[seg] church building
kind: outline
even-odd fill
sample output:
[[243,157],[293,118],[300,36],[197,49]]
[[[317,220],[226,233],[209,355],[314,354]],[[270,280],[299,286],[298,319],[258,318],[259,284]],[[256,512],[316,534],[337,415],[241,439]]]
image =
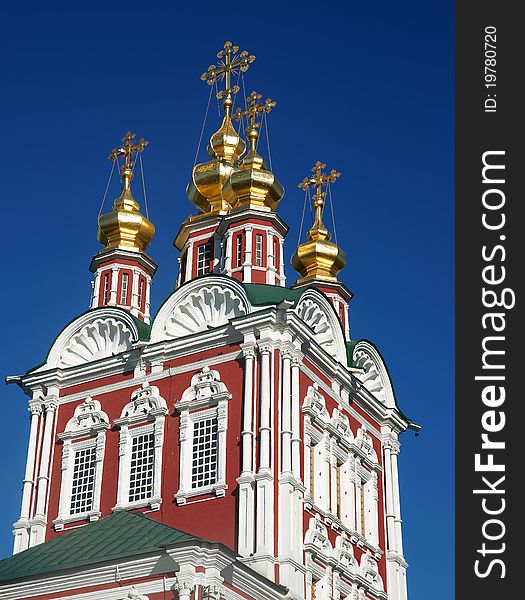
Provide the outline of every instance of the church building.
[[111,210],[98,218],[98,239],[103,248],[92,259],[93,286],[88,310],[74,319],[58,334],[42,364],[20,376],[7,377],[28,396],[30,423],[20,516],[14,525],[14,555],[0,562],[0,600],[278,600],[407,600],[398,473],[399,433],[420,428],[399,410],[387,369],[379,351],[370,341],[351,338],[349,308],[352,293],[339,276],[347,259],[324,224],[332,187],[341,174],[319,162],[299,185],[313,211],[308,233],[291,258],[297,279],[286,282],[284,244],[289,227],[277,213],[284,191],[258,144],[266,119],[276,103],[253,91],[242,108],[233,110],[240,80],[256,58],[227,41],[216,62],[201,77],[222,102],[223,120],[209,141],[206,160],[194,166],[186,194],[198,212],[182,222],[173,242],[180,254],[178,279],[154,317],[150,311],[150,289],[157,267],[147,251],[156,230],[134,198],[132,180],[147,142],[129,132],[110,156],[120,175],[122,190]]

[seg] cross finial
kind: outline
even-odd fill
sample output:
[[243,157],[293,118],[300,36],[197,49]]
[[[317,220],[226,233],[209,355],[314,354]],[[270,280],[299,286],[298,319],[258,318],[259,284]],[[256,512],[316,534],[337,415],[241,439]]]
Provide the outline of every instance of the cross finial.
[[269,113],[275,107],[277,103],[269,98],[267,98],[264,104],[259,104],[258,102],[262,97],[262,95],[254,91],[246,99],[246,108],[242,111],[239,107],[233,115],[233,118],[240,121],[246,115],[249,119],[249,128],[258,128],[257,118],[260,113]]
[[304,178],[298,187],[306,191],[311,187],[315,188],[315,193],[312,198],[315,210],[315,217],[314,224],[308,235],[310,239],[330,239],[330,235],[322,222],[322,217],[324,209],[326,194],[323,190],[328,184],[336,181],[342,174],[333,169],[327,175],[324,171],[326,164],[317,161],[312,169],[311,169],[314,174],[311,178]]
[[220,81],[225,80],[225,89],[218,92],[216,97],[219,99],[224,98],[223,105],[228,115],[232,105],[232,95],[239,91],[239,86],[231,86],[231,76],[248,70],[249,66],[255,59],[255,55],[249,55],[247,51],[243,51],[239,53],[239,47],[234,45],[228,40],[224,45],[223,49],[216,54],[219,61],[218,65],[213,64],[209,66],[208,70],[201,75],[201,80],[206,81],[209,85],[213,85],[218,79]]
[[257,141],[259,136],[257,130],[260,124],[256,121],[259,114],[268,113],[278,104],[269,98],[268,97],[264,103],[259,104],[259,101],[262,97],[262,95],[254,91],[253,91],[246,99],[246,108],[243,110],[238,108],[232,116],[235,119],[239,121],[245,116],[248,118],[247,131],[247,137],[250,143],[252,150],[256,151]]
[[132,156],[133,152],[137,153],[142,152],[149,143],[144,138],[140,138],[138,144],[133,144],[134,139],[136,138],[136,134],[128,131],[122,139],[123,145],[118,148],[114,148],[108,158],[114,162],[118,156],[125,156],[125,160],[124,167],[132,167]]

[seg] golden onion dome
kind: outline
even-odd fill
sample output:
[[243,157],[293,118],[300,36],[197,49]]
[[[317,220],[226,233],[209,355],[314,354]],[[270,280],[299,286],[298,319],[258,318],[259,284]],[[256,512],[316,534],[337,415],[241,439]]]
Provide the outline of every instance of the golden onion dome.
[[228,110],[218,131],[211,136],[208,151],[213,158],[209,161],[197,165],[193,168],[192,179],[186,190],[189,200],[203,212],[228,212],[232,207],[223,197],[223,187],[233,171],[233,165],[245,151],[245,144],[236,131],[230,118]]
[[241,162],[238,168],[234,169],[223,190],[223,195],[226,201],[233,207],[243,206],[266,211],[274,211],[284,195],[284,188],[272,172],[268,170],[264,161],[257,151],[258,131],[256,126],[252,123],[247,136],[250,145],[250,149],[246,156]]
[[302,277],[296,282],[299,284],[316,280],[328,282],[337,282],[339,273],[347,262],[346,254],[339,246],[330,240],[331,237],[322,220],[325,203],[326,194],[323,190],[323,186],[336,180],[341,174],[333,170],[327,176],[322,172],[326,165],[317,162],[313,169],[315,176],[309,179],[305,178],[298,187],[306,191],[311,186],[316,187],[316,192],[312,198],[315,210],[315,217],[313,225],[307,236],[307,241],[299,245],[291,259],[292,266]]
[[144,216],[140,212],[140,207],[133,197],[131,190],[131,182],[133,178],[133,164],[131,160],[132,152],[141,152],[149,142],[141,139],[137,145],[131,144],[136,135],[129,133],[123,139],[125,145],[118,150],[114,149],[109,158],[114,160],[121,155],[126,156],[125,163],[121,168],[122,193],[114,202],[113,210],[98,217],[97,240],[106,247],[100,252],[118,248],[139,252],[144,252],[150,244],[155,232],[153,224]]

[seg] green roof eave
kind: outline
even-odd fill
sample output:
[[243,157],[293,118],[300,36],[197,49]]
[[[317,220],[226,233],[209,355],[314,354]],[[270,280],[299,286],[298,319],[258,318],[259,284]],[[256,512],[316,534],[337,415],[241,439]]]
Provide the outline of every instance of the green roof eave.
[[243,286],[251,303],[255,305],[276,305],[280,303],[284,300],[291,300],[295,305],[302,294],[303,294],[304,290],[292,290],[288,288],[274,285],[262,284],[242,283]]
[[0,582],[22,579],[52,572],[63,571],[138,555],[150,554],[180,543],[201,543],[207,541],[154,520],[140,513],[133,513],[125,511],[119,511],[97,521],[75,529],[43,544],[38,545],[0,561]]

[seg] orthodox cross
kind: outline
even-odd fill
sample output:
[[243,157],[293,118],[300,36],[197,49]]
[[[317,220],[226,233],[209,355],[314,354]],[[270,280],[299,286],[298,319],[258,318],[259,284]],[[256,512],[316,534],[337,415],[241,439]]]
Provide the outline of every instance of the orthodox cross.
[[132,167],[132,156],[133,152],[142,152],[149,143],[144,138],[140,138],[137,144],[132,144],[137,135],[128,131],[124,137],[122,138],[123,146],[118,148],[114,148],[108,158],[114,162],[119,156],[125,156],[125,162],[122,168],[128,168]]
[[264,104],[258,104],[258,102],[263,96],[254,91],[251,94],[246,100],[246,108],[242,111],[239,107],[232,116],[239,121],[246,115],[250,120],[248,127],[251,129],[258,128],[257,117],[260,113],[269,113],[275,107],[277,103],[269,98],[267,98]]
[[209,85],[213,85],[217,80],[225,79],[225,90],[218,92],[217,98],[229,97],[239,91],[239,87],[236,84],[232,89],[231,84],[231,75],[236,74],[240,71],[245,73],[248,69],[250,64],[255,60],[255,56],[249,55],[247,51],[243,51],[238,55],[239,47],[234,45],[228,40],[224,45],[224,49],[217,53],[217,57],[220,61],[218,66],[214,64],[210,65],[207,71],[200,76],[201,80],[206,81]]
[[332,169],[329,174],[323,173],[326,166],[318,160],[312,169],[313,177],[302,179],[304,180],[297,186],[305,191],[311,187],[315,188],[315,193],[312,198],[315,210],[315,217],[314,224],[308,235],[310,239],[330,239],[330,235],[322,223],[322,217],[324,209],[326,193],[323,190],[323,186],[327,186],[330,182],[335,182],[342,174]]

